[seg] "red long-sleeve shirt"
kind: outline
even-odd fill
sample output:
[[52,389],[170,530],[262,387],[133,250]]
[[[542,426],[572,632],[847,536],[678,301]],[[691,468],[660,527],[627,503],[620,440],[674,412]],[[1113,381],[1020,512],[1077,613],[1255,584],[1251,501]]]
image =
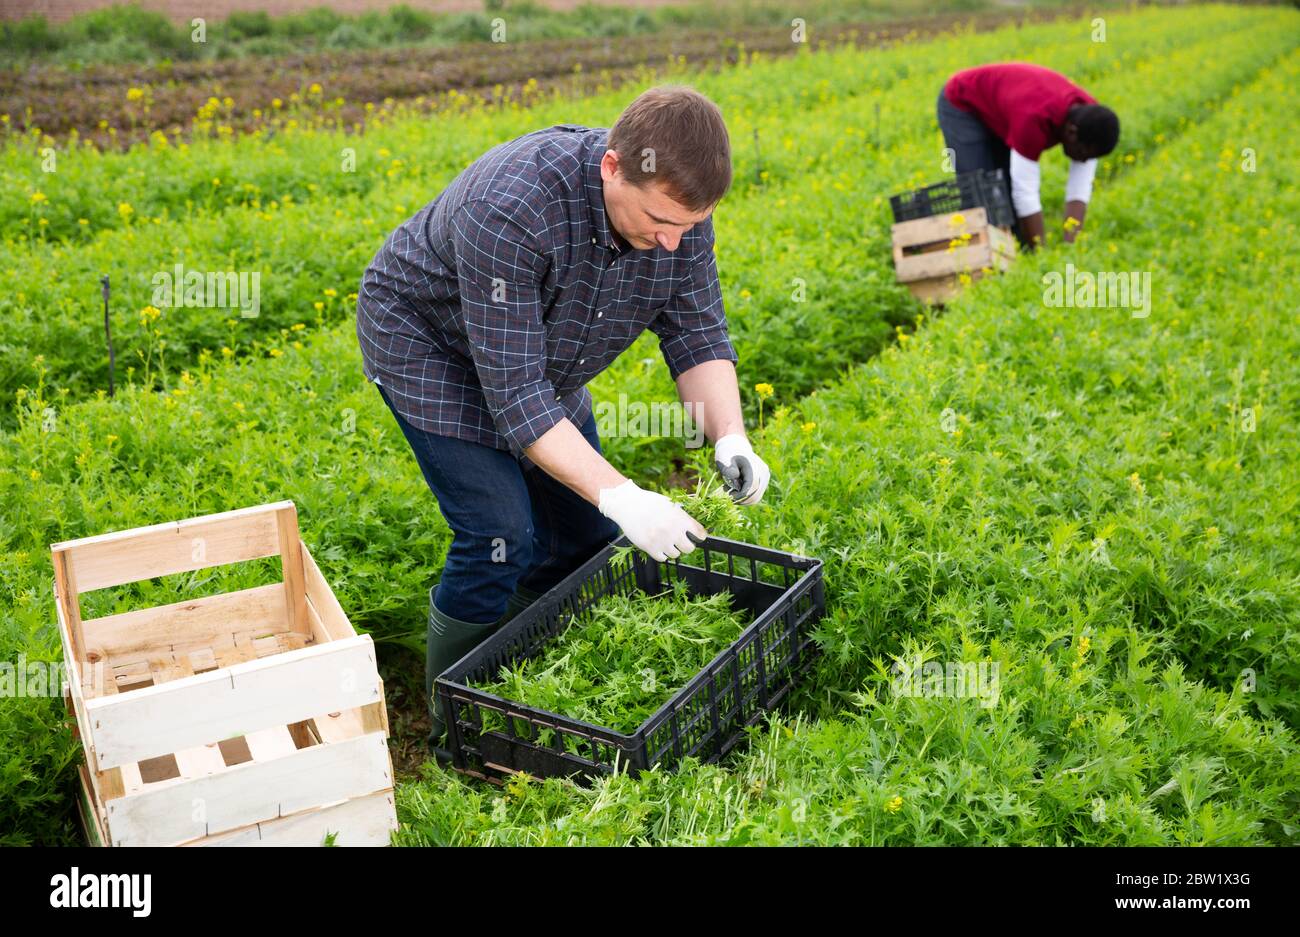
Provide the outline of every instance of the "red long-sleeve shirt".
[[945,84],[945,94],[949,102],[956,107],[974,114],[1000,139],[1027,159],[1037,161],[1043,151],[1059,143],[1058,134],[1072,105],[1096,103],[1095,99],[1064,76],[1052,70],[1034,64],[1013,62],[984,65],[957,72]]

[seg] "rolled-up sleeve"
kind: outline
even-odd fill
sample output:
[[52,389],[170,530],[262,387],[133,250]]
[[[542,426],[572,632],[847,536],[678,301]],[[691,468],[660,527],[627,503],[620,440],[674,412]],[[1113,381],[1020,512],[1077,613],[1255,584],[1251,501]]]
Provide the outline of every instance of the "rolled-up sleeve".
[[666,307],[648,328],[660,338],[661,352],[673,378],[699,364],[712,360],[729,360],[735,363],[738,357],[729,338],[714,255],[714,236],[711,218],[702,223],[700,248],[691,262],[689,270]]
[[498,431],[513,449],[522,452],[567,415],[556,398],[555,386],[545,377],[546,343],[539,289],[547,264],[524,225],[490,202],[479,200],[466,203],[456,212],[451,225],[460,300],[470,351],[489,412]]

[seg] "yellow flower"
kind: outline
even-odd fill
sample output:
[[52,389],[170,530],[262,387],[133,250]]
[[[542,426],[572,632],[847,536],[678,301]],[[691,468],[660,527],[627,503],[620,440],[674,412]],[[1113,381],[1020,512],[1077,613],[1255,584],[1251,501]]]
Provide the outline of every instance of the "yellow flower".
[[309,87],[309,93],[314,94],[322,94],[322,87],[320,83],[313,82]]
[[283,356],[283,351],[278,348],[271,348],[268,353],[273,357],[277,358]]
[[896,796],[885,804],[885,810],[892,814],[896,813],[903,807],[903,800],[901,796]]
[[236,401],[234,404],[235,408],[240,411],[243,412],[245,408],[243,402]]
[[809,433],[816,429],[817,423],[809,421],[811,422],[804,422],[801,426],[802,432]]
[[41,472],[35,468],[30,471],[30,476],[31,480],[38,480],[41,476]]
[[120,438],[114,434],[107,434],[107,442],[110,443],[117,441]]
[[144,97],[144,93],[142,89],[133,87],[127,91],[127,99],[130,101],[134,101],[142,99]]
[[1205,535],[1206,539],[1213,540],[1218,538],[1219,534],[1219,529],[1215,526],[1210,526],[1205,529]]
[[774,389],[772,385],[768,383],[757,383],[754,388],[760,399],[766,399],[774,395]]
[[84,218],[78,218],[78,225],[83,227],[89,225],[89,221]]
[[303,331],[306,327],[304,323],[296,323],[291,327],[292,331]]
[[234,353],[232,349],[227,346],[222,346],[221,351],[223,357],[229,358],[233,357]]
[[277,97],[278,98],[273,98],[271,103],[273,109],[279,109],[282,107],[282,103],[281,99]]
[[211,183],[214,187],[218,187],[222,184],[220,178],[212,178]]
[[129,203],[123,202],[118,204],[118,213],[124,220],[128,219],[134,212],[132,207]]
[[317,311],[322,311],[324,307],[324,302],[317,301],[312,304]]
[[1067,217],[1064,221],[1063,226],[1066,231],[1070,231],[1079,226],[1080,224],[1079,219],[1072,217]]
[[1131,487],[1136,493],[1143,494],[1145,489],[1138,473],[1134,471],[1128,478]]
[[337,292],[332,288],[326,288],[323,292],[326,297],[332,298],[337,296]]
[[48,201],[47,197],[43,193],[38,190],[33,193],[30,197],[30,201],[34,204],[39,204]]

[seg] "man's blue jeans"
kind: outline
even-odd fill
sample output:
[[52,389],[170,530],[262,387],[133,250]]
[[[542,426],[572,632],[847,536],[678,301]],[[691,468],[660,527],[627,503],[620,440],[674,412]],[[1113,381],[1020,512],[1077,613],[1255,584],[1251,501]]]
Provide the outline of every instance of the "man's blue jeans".
[[[412,448],[424,476],[454,536],[436,592],[436,608],[448,617],[482,625],[500,620],[517,585],[539,593],[547,591],[620,534],[619,528],[588,502],[529,462],[527,469],[513,454],[480,444],[418,430],[398,414],[381,385],[376,385]],[[579,430],[591,445],[601,451],[594,413]]]

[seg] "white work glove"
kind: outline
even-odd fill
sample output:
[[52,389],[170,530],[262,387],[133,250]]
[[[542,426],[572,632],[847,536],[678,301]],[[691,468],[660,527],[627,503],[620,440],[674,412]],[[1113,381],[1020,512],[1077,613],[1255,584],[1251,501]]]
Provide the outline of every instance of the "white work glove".
[[747,438],[742,434],[730,434],[719,439],[715,445],[715,466],[727,485],[734,500],[739,504],[752,505],[760,501],[770,482],[771,474],[768,465],[755,454]]
[[[708,537],[705,528],[691,517],[679,506],[663,495],[640,488],[629,480],[615,487],[600,490],[598,509],[603,515],[617,523],[629,540],[656,561],[676,558],[692,551],[697,543]],[[696,535],[697,541],[691,539],[690,534]]]

